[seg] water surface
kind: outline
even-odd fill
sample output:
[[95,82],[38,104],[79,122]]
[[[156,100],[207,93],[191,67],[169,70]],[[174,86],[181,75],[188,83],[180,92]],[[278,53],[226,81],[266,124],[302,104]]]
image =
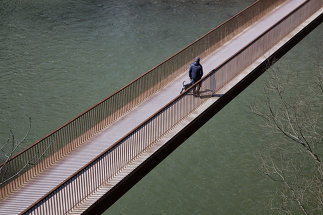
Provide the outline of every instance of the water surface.
[[[172,1],[162,0],[112,0],[108,1],[98,0],[68,1],[64,0],[24,0],[1,0],[0,5],[0,144],[7,142],[9,130],[13,129],[16,138],[22,138],[28,127],[28,117],[32,118],[32,129],[27,141],[20,148],[21,150],[89,108],[138,76],[161,62],[253,2],[252,0],[215,0],[176,0]],[[268,197],[275,185],[258,173],[258,153],[269,140],[259,125],[260,121],[249,113],[248,105],[257,96],[262,94],[262,85],[267,76],[264,74],[168,157],[108,210],[106,214],[271,214],[266,208]],[[316,48],[318,44],[322,44],[322,27],[317,29],[279,61],[279,66],[296,74],[295,86],[305,86],[312,74],[314,63],[322,59],[321,50]]]

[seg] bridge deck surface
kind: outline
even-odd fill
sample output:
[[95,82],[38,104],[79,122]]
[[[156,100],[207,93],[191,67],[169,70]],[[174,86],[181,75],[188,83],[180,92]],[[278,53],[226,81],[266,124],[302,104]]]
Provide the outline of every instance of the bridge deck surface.
[[[148,118],[178,95],[181,89],[183,80],[188,80],[187,74],[183,74],[158,93],[154,95],[132,111],[85,143],[67,156],[63,158],[34,179],[29,182],[21,189],[6,199],[0,202],[0,214],[16,214],[20,213],[29,206],[58,185],[81,168],[98,155]],[[289,0],[283,5],[257,22],[210,55],[201,61],[204,71],[205,75],[218,66],[251,41],[295,8],[306,0]]]

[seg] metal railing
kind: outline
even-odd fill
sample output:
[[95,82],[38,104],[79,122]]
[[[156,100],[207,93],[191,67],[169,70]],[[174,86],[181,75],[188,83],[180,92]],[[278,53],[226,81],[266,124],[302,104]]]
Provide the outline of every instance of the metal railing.
[[144,74],[107,98],[72,120],[10,159],[0,165],[0,169],[1,173],[0,178],[0,199],[5,197],[18,188],[27,181],[34,177],[59,159],[64,156],[125,114],[141,103],[150,96],[158,91],[181,74],[186,71],[189,63],[197,56],[203,58],[239,33],[245,28],[258,20],[258,18],[286,0],[274,0],[270,1],[264,0],[259,0],[249,7],[202,37],[162,63]]
[[222,87],[272,47],[297,26],[304,21],[322,6],[321,0],[311,0],[304,3],[287,16],[282,19],[268,30],[254,40],[217,68],[204,77],[192,87],[180,95],[143,123],[115,144],[109,148],[90,162],[82,169],[66,180],[37,202],[24,212],[27,214],[41,214],[46,212],[48,214],[62,214],[68,212],[93,193],[115,176],[127,165],[143,153],[164,135],[207,100],[192,96],[193,89],[196,85],[201,84],[201,92],[206,96],[210,96]]

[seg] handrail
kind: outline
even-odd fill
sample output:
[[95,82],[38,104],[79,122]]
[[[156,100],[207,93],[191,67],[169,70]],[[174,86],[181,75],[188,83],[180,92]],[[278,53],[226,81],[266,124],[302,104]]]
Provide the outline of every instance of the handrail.
[[[59,185],[25,211],[26,213],[43,206],[43,202],[50,201],[55,201],[55,196],[59,195],[61,202],[67,202],[63,208],[63,212],[67,212],[85,198],[100,187],[103,183],[112,178],[134,158],[138,156],[164,135],[178,123],[186,117],[186,116],[206,101],[206,100],[190,96],[195,85],[202,84],[201,91],[207,91],[214,92],[221,88],[241,71],[262,55],[316,10],[321,5],[320,0],[312,0],[305,2],[288,15],[284,17],[269,29],[248,44],[219,66],[182,94],[174,99],[151,117],[142,123],[123,138],[95,158],[83,168],[74,174]],[[85,186],[90,185],[86,191],[82,187],[78,190],[77,195],[73,191],[82,185],[75,186],[75,183],[80,183],[83,182]],[[280,35],[275,37],[272,35]]]
[[[286,0],[275,0],[271,1],[259,0],[253,4],[213,30],[203,36],[174,55],[152,69],[148,71],[127,85],[97,104],[35,143],[6,162],[0,165],[0,167],[5,169],[0,177],[0,182],[6,181],[1,186],[0,199],[6,196],[49,166],[86,141],[98,132],[110,125],[142,102],[150,96],[155,93],[176,77],[186,71],[187,64],[198,55],[203,59],[207,54],[213,51],[242,31],[245,27],[254,23],[257,19]],[[24,166],[28,166],[19,174],[15,176],[16,170],[21,170]],[[36,162],[40,155],[42,155],[38,165],[30,165]]]

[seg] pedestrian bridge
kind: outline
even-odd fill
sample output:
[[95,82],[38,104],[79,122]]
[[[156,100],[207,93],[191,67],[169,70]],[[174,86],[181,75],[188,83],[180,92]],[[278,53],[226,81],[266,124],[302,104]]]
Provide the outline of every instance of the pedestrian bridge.
[[[154,68],[147,72],[77,117],[51,133],[28,148],[1,164],[0,214],[79,214],[100,213],[112,204],[155,166],[254,80],[271,64],[322,22],[322,0],[259,0]],[[201,84],[200,96],[193,96],[192,87],[180,94],[183,81],[188,79],[187,71],[196,56],[200,56],[205,76],[196,84]]]

